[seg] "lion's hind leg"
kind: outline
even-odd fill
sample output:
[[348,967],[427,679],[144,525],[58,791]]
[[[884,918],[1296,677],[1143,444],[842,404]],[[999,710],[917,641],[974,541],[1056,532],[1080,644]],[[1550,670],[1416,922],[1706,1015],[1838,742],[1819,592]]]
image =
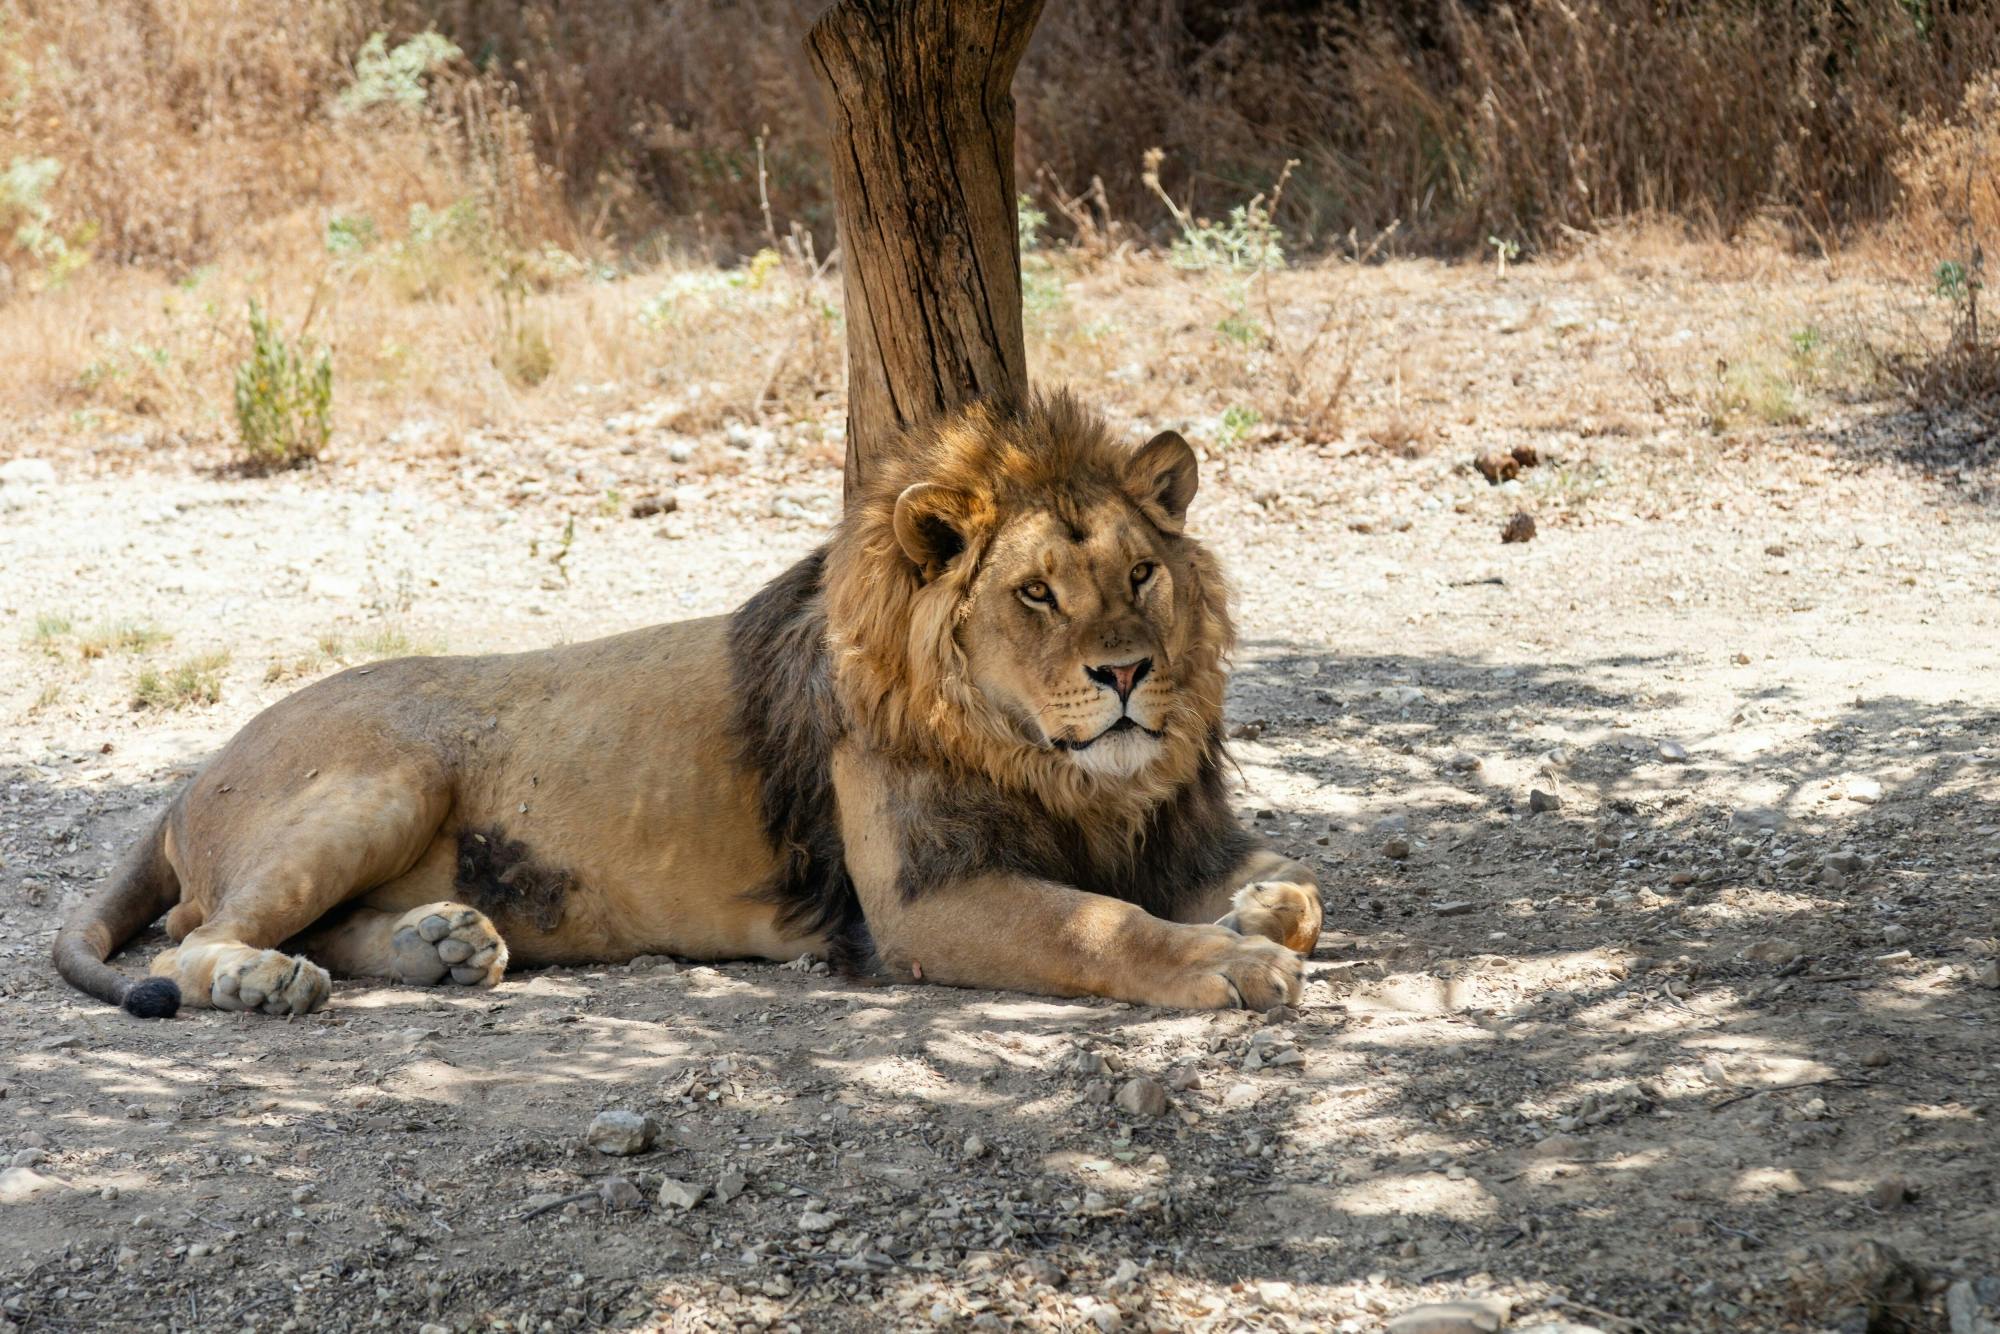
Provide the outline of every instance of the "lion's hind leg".
[[[346,781],[327,774],[318,787],[240,810],[221,800],[232,788],[228,773],[206,777],[213,790],[195,789],[182,825],[169,831],[171,853],[184,885],[192,883],[201,891],[188,896],[209,906],[178,944],[155,959],[151,972],[174,979],[186,1004],[272,1014],[306,1014],[325,1006],[331,991],[329,973],[295,941],[341,905],[404,873],[433,841],[449,803],[449,791],[431,775],[400,766]],[[190,858],[186,851],[199,848],[207,855]]]
[[452,901],[438,901],[403,911],[361,907],[322,923],[296,942],[303,950],[341,976],[382,978],[412,985],[455,984],[490,988],[503,977],[508,961],[508,947],[493,922],[477,909]]

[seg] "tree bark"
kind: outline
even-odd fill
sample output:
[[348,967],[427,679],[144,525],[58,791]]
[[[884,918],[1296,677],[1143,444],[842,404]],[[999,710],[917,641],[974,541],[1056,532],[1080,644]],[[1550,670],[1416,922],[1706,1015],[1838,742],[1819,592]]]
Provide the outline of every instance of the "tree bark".
[[849,387],[845,492],[851,498],[869,477],[897,432],[984,395],[1019,396],[1027,387],[1016,220],[1012,80],[1044,0],[841,0],[817,19],[806,44],[832,110],[830,153],[844,289]]

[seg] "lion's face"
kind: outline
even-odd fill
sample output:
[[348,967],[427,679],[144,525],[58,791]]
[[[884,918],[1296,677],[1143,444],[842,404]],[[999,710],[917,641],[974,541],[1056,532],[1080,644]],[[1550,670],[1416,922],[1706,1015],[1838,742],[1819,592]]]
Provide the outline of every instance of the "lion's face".
[[967,683],[976,691],[992,730],[1022,746],[1056,754],[1086,774],[1116,779],[1140,773],[1167,750],[1172,734],[1206,727],[1204,712],[1188,698],[1191,685],[1216,693],[1211,673],[1215,656],[1189,652],[1204,623],[1195,599],[1202,583],[1198,549],[1180,530],[1196,485],[1195,457],[1181,437],[1168,433],[1128,455],[1116,475],[1077,475],[1057,487],[1023,489],[982,506],[939,484],[914,484],[899,498],[895,518],[897,537],[913,560],[940,577],[925,598],[955,597],[951,632]]
[[1138,772],[1158,751],[1170,723],[1177,686],[1174,665],[1179,642],[1173,543],[1120,497],[1109,496],[1068,517],[1042,509],[1014,517],[997,534],[969,594],[959,634],[972,683],[1030,744],[1055,747],[1087,771],[1115,776]]

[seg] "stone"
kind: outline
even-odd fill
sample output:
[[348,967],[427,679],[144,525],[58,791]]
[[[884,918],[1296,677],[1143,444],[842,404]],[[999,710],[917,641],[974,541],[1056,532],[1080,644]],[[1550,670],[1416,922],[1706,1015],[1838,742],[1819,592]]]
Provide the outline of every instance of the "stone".
[[53,466],[45,460],[32,457],[19,457],[0,466],[0,484],[15,486],[42,486],[51,485],[57,480]]
[[1534,517],[1524,511],[1517,511],[1504,524],[1501,531],[1501,540],[1502,544],[1525,543],[1533,540],[1537,533],[1537,526]]
[[1672,763],[1683,763],[1688,760],[1689,754],[1685,746],[1677,742],[1669,740],[1658,743],[1657,752],[1662,760]]
[[651,1147],[657,1135],[657,1126],[651,1117],[623,1109],[608,1109],[595,1116],[586,1134],[586,1143],[600,1153],[612,1156],[630,1156],[642,1153]]
[[1749,961],[1767,963],[1783,966],[1792,963],[1801,956],[1802,950],[1796,943],[1780,938],[1769,938],[1754,943],[1744,953],[1744,958]]
[[41,1174],[26,1166],[12,1166],[0,1172],[0,1204],[10,1205],[28,1202],[42,1195],[66,1189],[65,1184],[57,1179]]
[[1410,840],[1406,837],[1397,834],[1385,840],[1382,846],[1382,853],[1386,858],[1399,861],[1408,859],[1412,850]]
[[1600,1327],[1559,1320],[1519,1327],[1515,1334],[1606,1334]]
[[989,1151],[989,1147],[981,1136],[974,1134],[967,1137],[962,1146],[963,1155],[968,1159],[978,1159],[984,1157]]
[[1529,811],[1536,814],[1552,812],[1562,809],[1564,803],[1558,795],[1539,789],[1531,789],[1529,800]]
[[[661,1207],[670,1207],[685,1211],[695,1208],[708,1193],[706,1187],[667,1177],[661,1184],[657,1198]],[[736,1193],[740,1193],[740,1184]]]
[[1449,900],[1433,902],[1431,910],[1435,916],[1442,918],[1454,917],[1468,914],[1476,910],[1477,902],[1470,900]]
[[1102,1054],[1092,1051],[1083,1051],[1076,1054],[1072,1063],[1072,1070],[1077,1074],[1087,1077],[1100,1076],[1106,1072],[1108,1065]]
[[1848,800],[1863,804],[1876,804],[1882,800],[1884,793],[1882,785],[1878,780],[1864,776],[1851,776],[1843,782],[1844,794]]
[[723,1173],[717,1180],[713,1191],[718,1203],[727,1204],[744,1193],[748,1185],[746,1176],[739,1171],[731,1170]]
[[2000,1334],[2000,1293],[1994,1293],[1996,1300],[1990,1303],[1981,1300],[1980,1287],[1990,1284],[2000,1288],[2000,1283],[1989,1279],[1976,1286],[1972,1281],[1960,1279],[1949,1285],[1945,1297],[1945,1307],[1951,1334]]
[[1492,1334],[1501,1329],[1511,1309],[1511,1304],[1505,1298],[1479,1298],[1425,1304],[1410,1309],[1389,1320],[1386,1326],[1387,1334]]
[[1877,1069],[1886,1067],[1894,1063],[1896,1056],[1894,1049],[1886,1044],[1876,1043],[1861,1048],[1857,1053],[1856,1060],[1863,1068]]
[[1971,979],[1975,985],[1988,990],[2000,990],[2000,960],[1989,959],[1975,966],[1971,972]]
[[599,1187],[599,1197],[607,1212],[630,1210],[640,1208],[643,1204],[643,1195],[632,1182],[621,1176],[612,1176],[601,1180]]
[[1886,1211],[1900,1208],[1911,1198],[1912,1192],[1907,1181],[1899,1176],[1887,1176],[1877,1181],[1870,1192],[1870,1201],[1876,1208]]
[[1151,1118],[1164,1114],[1168,1106],[1167,1092],[1163,1085],[1153,1079],[1141,1076],[1128,1080],[1117,1092],[1115,1103],[1119,1109],[1131,1115]]
[[839,1222],[838,1216],[829,1212],[808,1209],[801,1213],[798,1220],[799,1231],[810,1233],[822,1233],[832,1230]]
[[1183,1092],[1201,1088],[1203,1083],[1201,1072],[1195,1066],[1178,1066],[1168,1071],[1163,1082],[1170,1091]]
[[29,1168],[34,1167],[46,1161],[47,1155],[44,1150],[30,1147],[21,1149],[13,1155],[9,1165],[18,1168]]

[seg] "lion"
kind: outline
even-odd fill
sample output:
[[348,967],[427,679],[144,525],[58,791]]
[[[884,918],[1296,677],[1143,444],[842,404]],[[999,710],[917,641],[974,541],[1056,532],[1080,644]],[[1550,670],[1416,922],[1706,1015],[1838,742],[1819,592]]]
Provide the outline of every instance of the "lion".
[[[477,657],[413,657],[345,670],[300,690],[257,715],[185,784],[101,891],[59,931],[54,962],[72,985],[141,1017],[172,1016],[180,1004],[298,1016],[328,1004],[332,975],[491,988],[510,966],[621,962],[643,954],[784,961],[815,954],[859,974],[1171,1007],[1264,1009],[1294,1001],[1323,916],[1313,872],[1266,847],[1237,820],[1226,797],[1221,704],[1233,630],[1218,562],[1184,527],[1198,481],[1195,452],[1173,431],[1133,448],[1065,393],[981,402],[909,435],[855,497],[830,539],[730,613],[540,651]],[[135,980],[105,961],[163,913],[170,946]]]

